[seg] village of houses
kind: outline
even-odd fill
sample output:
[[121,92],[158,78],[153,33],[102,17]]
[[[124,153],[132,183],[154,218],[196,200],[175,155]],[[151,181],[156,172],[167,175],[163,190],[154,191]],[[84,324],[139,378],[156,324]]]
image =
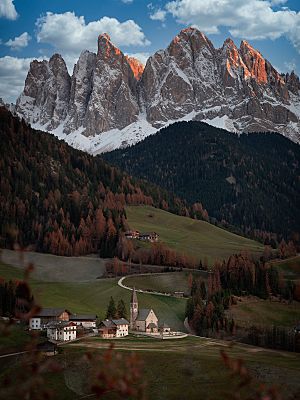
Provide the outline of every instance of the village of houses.
[[51,351],[51,344],[55,346],[61,343],[71,342],[89,336],[98,336],[104,339],[118,339],[126,337],[131,333],[140,336],[144,335],[162,339],[185,337],[186,335],[179,332],[172,331],[171,327],[163,321],[159,320],[153,309],[143,309],[139,308],[138,300],[136,290],[133,288],[130,303],[130,316],[129,321],[125,318],[120,318],[116,319],[112,318],[103,320],[97,323],[97,316],[85,314],[74,314],[69,310],[61,308],[44,308],[29,319],[29,330],[44,331],[48,341],[40,344],[40,349],[46,352]]

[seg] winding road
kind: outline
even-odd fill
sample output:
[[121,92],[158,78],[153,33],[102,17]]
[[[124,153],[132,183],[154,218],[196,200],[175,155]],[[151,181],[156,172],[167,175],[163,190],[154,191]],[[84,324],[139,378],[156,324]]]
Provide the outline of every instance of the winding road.
[[[139,289],[135,289],[137,293],[141,293],[155,295],[160,296],[171,297],[175,297],[179,299],[184,299],[184,297],[178,297],[173,295],[169,293],[165,293],[154,291],[145,290]],[[130,277],[136,276],[138,275],[128,275],[123,277],[118,280],[118,286],[119,286],[124,289],[132,291],[134,289],[123,284],[124,279]],[[139,274],[138,276],[147,276],[150,274]]]

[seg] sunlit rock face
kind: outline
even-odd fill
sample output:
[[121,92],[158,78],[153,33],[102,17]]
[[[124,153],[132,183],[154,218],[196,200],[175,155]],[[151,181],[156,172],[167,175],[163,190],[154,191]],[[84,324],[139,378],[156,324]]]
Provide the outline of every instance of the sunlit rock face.
[[133,57],[127,56],[126,57],[126,58],[133,72],[134,76],[137,80],[140,80],[142,76],[145,66],[137,59]]
[[68,135],[78,132],[85,137],[91,138],[111,131],[113,136],[116,130],[124,131],[124,140],[118,140],[115,145],[111,137],[111,148],[132,144],[163,126],[179,119],[203,120],[214,125],[236,132],[249,131],[277,131],[296,141],[300,141],[300,84],[298,76],[293,72],[289,74],[281,74],[255,49],[247,41],[242,41],[239,48],[230,38],[226,40],[221,48],[216,49],[208,38],[196,28],[188,28],[183,30],[174,38],[166,49],[157,52],[149,58],[145,66],[135,59],[124,55],[121,50],[114,45],[106,33],[99,36],[97,54],[87,51],[82,52],[70,78],[64,61],[60,55],[56,54],[48,61],[32,61],[25,83],[24,90],[17,101],[16,112],[30,122],[45,130],[58,132]]

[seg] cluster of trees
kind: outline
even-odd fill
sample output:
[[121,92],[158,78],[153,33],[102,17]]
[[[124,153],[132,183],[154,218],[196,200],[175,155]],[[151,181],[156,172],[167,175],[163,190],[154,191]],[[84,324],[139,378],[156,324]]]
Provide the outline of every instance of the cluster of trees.
[[125,204],[145,204],[168,209],[172,212],[185,215],[188,211],[185,203],[173,195],[145,181],[133,179],[118,169],[110,166],[98,156],[94,157],[78,150],[72,148],[52,135],[34,130],[24,122],[13,116],[5,108],[0,107],[0,154],[0,247],[11,247],[16,241],[22,246],[32,245],[36,251],[68,256],[97,252],[104,257],[110,257],[116,254],[116,248],[121,232],[126,229]]
[[300,351],[300,339],[299,335],[295,333],[293,329],[289,329],[284,327],[275,327],[277,326],[269,327],[265,327],[252,326],[248,330],[246,338],[243,340],[247,343],[255,346],[259,346],[264,347],[281,350],[292,351]]
[[133,245],[132,241],[128,240],[125,238],[121,238],[118,248],[119,253],[119,257],[124,260],[130,260],[135,263],[139,264],[158,265],[163,265],[171,267],[184,268],[195,268],[196,262],[193,258],[177,252],[171,249],[164,244],[159,242],[155,243],[151,243],[151,245],[148,249],[143,247],[135,249]]
[[17,317],[21,314],[26,314],[31,308],[34,303],[34,299],[28,286],[25,282],[21,281],[11,281],[0,280],[0,315],[8,317]]
[[[213,271],[209,275],[206,283],[201,279],[189,276],[189,284],[191,291],[191,295],[187,302],[186,315],[190,325],[198,335],[211,336],[221,331],[232,334],[236,333],[237,327],[234,320],[226,317],[225,313],[236,301],[235,295],[254,295],[264,299],[274,296],[287,299],[289,301],[300,300],[300,287],[299,283],[286,280],[278,269],[265,262],[263,258],[255,261],[245,254],[232,255],[227,261],[215,263]],[[278,327],[262,327],[252,326],[249,330],[239,329],[239,334],[243,336],[243,340],[250,344],[293,351],[299,351],[300,340],[292,330]]]
[[212,293],[218,292],[220,289],[228,290],[235,295],[254,295],[264,299],[268,299],[271,295],[281,297],[290,301],[298,299],[299,291],[298,283],[285,279],[282,273],[278,271],[278,268],[274,267],[263,260],[254,260],[246,254],[231,255],[228,260],[215,263],[214,272],[208,284],[212,286]]
[[229,320],[225,315],[225,310],[229,308],[233,301],[233,297],[229,291],[222,290],[221,288],[217,291],[213,293],[211,285],[207,287],[205,283],[201,278],[197,279],[194,277],[191,284],[191,297],[188,299],[186,307],[186,316],[188,319],[190,325],[196,333],[197,335],[204,336],[210,336],[215,332],[224,331],[234,333],[235,327],[234,319]]
[[[299,243],[300,209],[300,182],[298,178],[300,171],[300,147],[279,134],[259,133],[236,135],[200,122],[180,122],[171,125],[134,146],[105,154],[105,159],[131,174],[151,181],[187,200],[190,205],[201,201],[211,217],[210,221],[214,223],[221,222],[223,226],[233,229],[238,228],[236,232],[257,238],[274,247],[281,241],[282,235]],[[207,218],[202,208],[194,206],[188,215]]]
[[123,300],[124,299],[120,299],[116,305],[114,298],[111,296],[109,303],[107,307],[106,315],[106,319],[114,319],[127,318],[127,313],[125,304]]

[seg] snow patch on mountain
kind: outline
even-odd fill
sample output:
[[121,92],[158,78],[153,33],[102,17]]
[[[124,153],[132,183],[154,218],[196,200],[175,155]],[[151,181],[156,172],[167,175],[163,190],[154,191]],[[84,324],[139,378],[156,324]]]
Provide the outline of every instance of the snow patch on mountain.
[[177,121],[198,120],[232,132],[271,131],[278,132],[297,142],[300,142],[300,82],[296,74],[279,74],[273,66],[256,50],[244,41],[237,47],[231,39],[227,39],[220,49],[216,49],[207,37],[195,28],[186,28],[179,33],[165,50],[160,50],[148,59],[145,68],[136,60],[125,56],[110,40],[109,36],[104,34],[99,36],[97,54],[86,51],[82,52],[74,68],[72,76],[68,73],[65,62],[60,55],[54,54],[49,61],[32,61],[26,80],[24,90],[17,101],[16,111],[19,116],[23,117],[35,127],[52,133],[75,147],[94,154],[105,152],[121,147],[130,146],[157,132],[157,130]]

